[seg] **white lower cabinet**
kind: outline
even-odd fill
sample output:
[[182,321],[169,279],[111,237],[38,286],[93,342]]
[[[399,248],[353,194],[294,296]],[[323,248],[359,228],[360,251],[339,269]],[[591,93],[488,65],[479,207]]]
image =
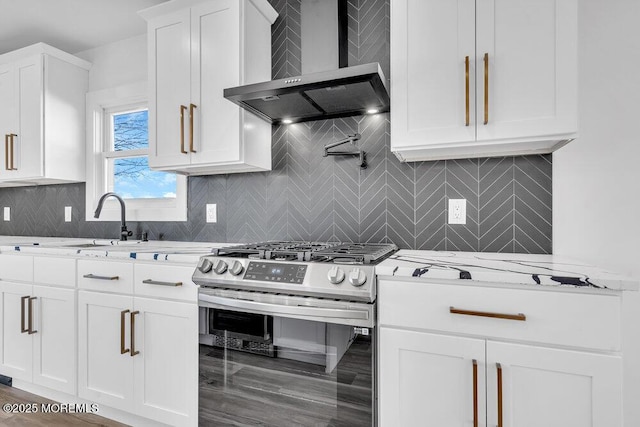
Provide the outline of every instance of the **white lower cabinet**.
[[194,304],[96,292],[80,291],[78,299],[79,315],[79,396],[83,398],[144,417],[172,425],[196,425],[198,408],[197,384],[198,370],[198,306]]
[[[381,426],[421,426],[580,427],[622,427],[622,390],[623,364],[619,338],[620,320],[620,296],[610,293],[590,294],[475,286],[447,285],[414,281],[396,281],[380,279],[379,285],[379,417]],[[538,304],[539,299],[547,299],[549,310],[554,310],[554,300],[558,299],[570,305],[572,295],[576,301],[598,303],[601,309],[582,313],[583,319],[611,325],[608,339],[602,331],[582,329],[578,323],[567,329],[574,319],[562,319],[557,312],[545,314]],[[591,334],[601,340],[571,340],[570,333],[577,335]],[[555,343],[560,335],[567,336],[566,345]],[[556,322],[565,322],[565,327],[555,326]],[[556,319],[552,324],[546,317]]]
[[15,378],[71,394],[76,392],[75,290],[8,282],[0,282],[0,291],[2,299],[0,320],[2,328],[0,373]]
[[621,357],[490,341],[381,327],[380,335],[381,345],[380,352],[381,374],[380,378],[381,426],[412,425],[470,426],[474,425],[474,411],[477,417],[477,425],[531,427],[547,426],[568,427],[601,426],[622,426],[621,385],[622,362]]
[[[579,351],[547,348],[525,345],[487,341],[487,425],[495,425],[525,427],[575,427],[594,426],[607,427],[622,426],[622,357]],[[500,388],[502,397],[501,406],[499,402]],[[502,416],[501,424],[497,421]]]
[[79,352],[78,363],[79,397],[129,412],[133,411],[133,363],[130,351],[123,354],[123,348],[130,349],[130,331],[127,327],[129,314],[133,304],[133,297],[93,292],[78,291],[78,348]]
[[[473,404],[474,378],[473,361],[476,361],[476,378],[478,390],[484,390],[485,380],[484,369],[485,345],[484,340],[465,338],[386,328],[380,328],[380,401],[383,406],[379,417],[381,426],[472,426],[474,417]],[[485,425],[486,411],[485,404],[485,393],[479,393],[478,398],[478,420],[483,420],[477,425]]]

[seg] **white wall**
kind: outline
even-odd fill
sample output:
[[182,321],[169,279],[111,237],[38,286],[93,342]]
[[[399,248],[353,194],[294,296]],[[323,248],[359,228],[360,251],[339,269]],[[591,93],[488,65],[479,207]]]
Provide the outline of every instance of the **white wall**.
[[640,276],[640,0],[579,0],[579,138],[553,154],[553,252],[557,254],[585,260],[615,271]]
[[93,64],[89,76],[89,91],[93,91],[115,87],[132,83],[147,81],[147,35],[138,36],[77,53],[75,55],[89,61]]

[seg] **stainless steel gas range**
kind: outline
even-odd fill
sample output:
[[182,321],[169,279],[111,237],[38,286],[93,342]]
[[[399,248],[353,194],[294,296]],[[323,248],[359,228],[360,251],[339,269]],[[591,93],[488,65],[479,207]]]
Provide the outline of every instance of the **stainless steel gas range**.
[[[200,286],[201,323],[201,378],[217,378],[200,386],[201,421],[220,420],[228,423],[272,425],[288,425],[292,419],[299,419],[298,425],[375,425],[375,353],[376,287],[375,266],[398,249],[394,244],[369,244],[322,242],[265,242],[223,248],[201,258],[193,275],[193,281]],[[215,399],[233,402],[243,407],[243,414],[223,410],[215,404]],[[264,411],[265,405],[273,405],[273,411]],[[203,394],[214,400],[203,399]]]

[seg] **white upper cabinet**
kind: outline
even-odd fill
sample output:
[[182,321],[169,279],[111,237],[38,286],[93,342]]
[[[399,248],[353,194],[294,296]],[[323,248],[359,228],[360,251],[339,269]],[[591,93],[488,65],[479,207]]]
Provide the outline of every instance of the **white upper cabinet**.
[[4,140],[3,164],[0,168],[0,186],[29,185],[85,181],[84,141],[85,127],[84,121],[85,95],[88,85],[88,73],[90,63],[41,43],[0,56],[0,133]]
[[549,153],[575,138],[577,129],[577,0],[392,0],[391,8],[391,149],[401,161],[412,161],[542,153]]
[[209,174],[271,170],[271,125],[246,112],[223,97],[223,90],[229,87],[269,80],[271,76],[271,25],[278,15],[266,0],[209,0],[202,2],[195,1],[169,2],[140,12],[148,22],[149,70],[150,91],[149,110],[150,166],[155,169],[180,172],[186,174]]

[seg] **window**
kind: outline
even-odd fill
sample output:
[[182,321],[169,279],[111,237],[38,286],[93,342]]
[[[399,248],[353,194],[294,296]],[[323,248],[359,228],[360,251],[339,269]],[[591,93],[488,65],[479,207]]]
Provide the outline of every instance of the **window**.
[[[101,195],[107,192],[114,192],[126,200],[127,219],[135,221],[186,221],[186,178],[169,172],[154,171],[149,169],[148,160],[149,143],[148,138],[148,112],[146,98],[146,84],[136,84],[87,94],[87,126],[92,148],[87,155],[86,216],[88,220],[95,220],[93,213]],[[120,220],[119,204],[115,200],[107,199],[99,220]]]

